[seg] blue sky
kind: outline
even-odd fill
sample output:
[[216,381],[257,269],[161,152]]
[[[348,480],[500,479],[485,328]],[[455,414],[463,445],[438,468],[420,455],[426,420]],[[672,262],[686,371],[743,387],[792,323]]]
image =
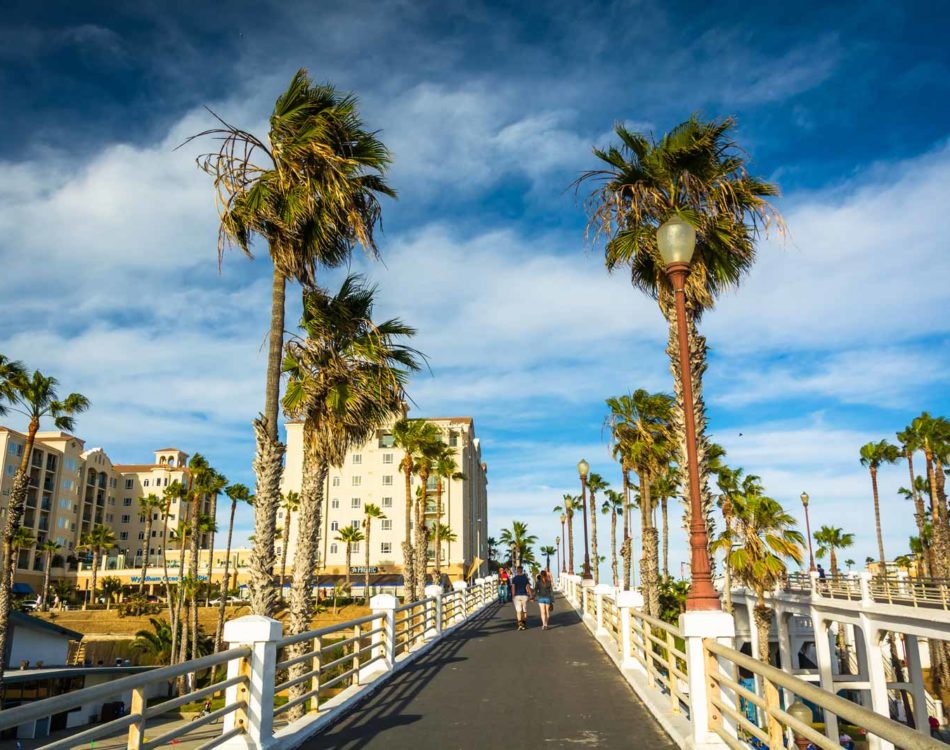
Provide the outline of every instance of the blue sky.
[[[166,443],[205,453],[233,480],[250,482],[251,421],[262,400],[269,264],[229,255],[219,272],[215,258],[215,216],[210,183],[194,166],[195,148],[173,150],[185,137],[212,124],[204,105],[261,134],[275,97],[299,66],[360,96],[365,119],[394,151],[392,179],[401,199],[384,206],[383,263],[353,262],[380,285],[380,315],[399,315],[415,326],[434,373],[413,383],[418,414],[472,414],[489,463],[492,532],[518,517],[548,543],[559,530],[549,509],[575,487],[574,464],[582,456],[616,482],[602,430],[605,397],[638,387],[669,389],[664,323],[654,304],[633,290],[622,273],[608,276],[596,249],[584,242],[584,217],[568,185],[594,163],[590,146],[606,144],[615,121],[661,133],[692,113],[735,116],[755,171],[780,183],[790,238],[763,242],[757,267],[738,293],[725,298],[702,322],[712,353],[705,390],[712,436],[727,447],[730,462],[763,476],[767,489],[796,512],[803,488],[813,497],[813,526],[833,523],[856,533],[855,560],[874,553],[869,479],[856,461],[860,444],[892,435],[920,411],[950,412],[947,236],[940,223],[950,196],[950,58],[943,35],[950,9],[931,4],[863,2],[807,5],[727,3],[452,4],[360,1],[350,3],[234,2],[226,10],[200,3],[11,3],[0,28],[0,175],[1,351],[51,372],[95,403],[77,431],[121,462],[138,461]],[[900,466],[881,471],[883,515],[889,554],[903,552],[914,520],[895,490],[908,479]],[[672,563],[686,559],[682,534],[674,529]],[[251,518],[239,518],[239,535],[247,535]]]

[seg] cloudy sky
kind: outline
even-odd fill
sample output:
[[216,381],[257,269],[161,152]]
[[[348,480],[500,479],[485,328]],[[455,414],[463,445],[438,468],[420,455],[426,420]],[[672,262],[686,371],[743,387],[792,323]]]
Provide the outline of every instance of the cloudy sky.
[[[433,371],[412,384],[418,415],[473,415],[489,466],[491,532],[521,518],[548,544],[559,530],[550,509],[576,486],[575,462],[584,455],[608,480],[619,481],[602,432],[605,397],[640,387],[669,390],[664,323],[655,305],[631,288],[623,273],[607,275],[598,249],[584,242],[584,217],[569,184],[594,162],[590,147],[607,143],[617,120],[659,134],[694,112],[739,118],[739,137],[757,173],[781,184],[790,238],[763,242],[760,262],[738,293],[723,299],[702,324],[712,350],[706,390],[712,435],[727,448],[729,462],[761,475],[769,491],[797,513],[802,489],[813,496],[813,525],[836,524],[856,533],[854,560],[875,553],[869,482],[856,457],[863,442],[892,436],[920,411],[950,412],[947,231],[940,224],[950,197],[950,58],[944,36],[950,9],[928,3],[854,2],[790,9],[784,2],[442,3],[396,1],[208,3],[12,2],[0,26],[0,298],[3,302],[0,351],[58,376],[66,388],[87,394],[95,406],[79,423],[78,434],[122,462],[138,462],[166,443],[207,454],[232,480],[250,482],[251,420],[262,403],[269,288],[269,263],[231,255],[216,263],[216,219],[210,182],[193,164],[198,146],[174,150],[187,136],[213,124],[205,106],[262,135],[275,98],[298,67],[359,96],[364,117],[395,154],[391,179],[401,198],[384,206],[383,263],[353,262],[380,285],[379,315],[401,317],[416,327]],[[883,518],[889,555],[903,552],[913,528],[911,509],[895,493],[908,477],[903,465],[881,471]],[[673,531],[672,565],[686,558],[679,529]],[[239,537],[250,532],[248,513],[239,519]]]

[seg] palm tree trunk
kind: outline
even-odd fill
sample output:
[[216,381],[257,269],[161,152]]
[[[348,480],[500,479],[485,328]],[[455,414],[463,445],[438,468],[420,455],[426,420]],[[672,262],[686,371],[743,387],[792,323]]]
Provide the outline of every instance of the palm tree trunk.
[[44,612],[48,611],[47,603],[50,578],[50,572],[53,550],[47,550],[45,556],[46,558],[44,566],[44,577],[40,610]]
[[769,632],[771,627],[772,615],[772,609],[766,605],[764,595],[764,590],[758,589],[756,593],[757,604],[754,608],[753,615],[757,631],[759,652],[758,659],[765,664],[769,664]]
[[658,574],[657,533],[652,521],[652,505],[650,493],[650,481],[645,470],[640,473],[641,485],[641,500],[640,504],[642,535],[641,583],[647,612],[650,616],[657,617],[659,613],[659,595],[657,578]]
[[283,592],[285,579],[287,558],[290,536],[290,526],[292,511],[288,508],[285,524],[283,531],[282,559],[281,563],[280,584],[280,598],[283,599]]
[[346,575],[347,589],[352,599],[351,567],[352,545],[348,541],[346,544],[346,557],[345,561],[346,569]]
[[836,552],[835,548],[831,546],[830,551],[830,563],[833,581],[838,579],[838,568]]
[[568,514],[567,515],[567,524],[568,546],[568,574],[574,574],[575,571],[573,559],[574,546],[573,527],[572,520],[573,512]]
[[211,597],[211,588],[213,581],[214,545],[215,541],[217,492],[211,494],[209,515],[210,515],[209,543],[208,547],[209,551],[208,555],[208,584],[206,588],[205,606],[209,608]]
[[[270,423],[266,417],[254,420],[256,451],[253,464],[255,475],[255,539],[250,562],[250,603],[253,614],[261,616],[271,616],[275,608],[277,596],[273,583],[275,560],[273,540],[275,536],[277,508],[280,502],[280,484],[285,447],[273,435],[276,431],[276,418],[273,423],[275,429],[270,429]],[[281,333],[281,337],[283,317],[281,312]],[[279,378],[274,389],[279,387]],[[272,328],[272,346],[274,332]]]
[[237,500],[232,500],[228,530],[223,584],[215,635],[215,652],[220,652],[223,648],[223,629],[226,612],[226,607],[229,590],[230,560],[230,556],[233,534],[233,529],[237,504]]
[[[283,338],[285,327],[285,305],[286,279],[276,267],[273,269],[271,321],[269,336],[269,347],[266,374],[264,418],[266,422],[266,433],[271,443],[279,443],[279,411],[281,366],[283,355]],[[269,537],[265,542],[271,541],[273,537]]]
[[370,598],[369,594],[370,576],[370,551],[371,529],[371,517],[367,515],[366,522],[365,546],[364,585],[364,604],[368,607]]
[[427,499],[427,493],[428,472],[422,471],[419,476],[422,488],[421,497],[416,500],[415,521],[415,584],[412,601],[417,601],[423,599],[423,589],[427,576],[428,543],[426,537],[426,530],[424,520],[425,507]]
[[203,498],[200,492],[194,490],[191,501],[191,530],[189,572],[191,580],[190,612],[192,635],[191,658],[197,659],[198,620],[198,609],[197,605],[198,595],[199,567],[200,545],[201,541],[200,532],[201,503]]
[[731,592],[732,580],[732,572],[729,557],[731,554],[732,543],[728,541],[725,549],[724,576],[723,603],[723,610],[729,614],[733,614],[733,604]]
[[146,508],[146,521],[142,551],[143,557],[141,576],[139,588],[139,592],[144,594],[145,589],[148,564],[148,559],[149,543],[152,526],[152,515],[151,508]]
[[616,590],[619,586],[618,562],[616,541],[617,521],[617,515],[614,509],[611,507],[611,557],[612,583]]
[[404,600],[407,602],[411,601],[415,590],[415,575],[414,552],[411,533],[412,519],[412,512],[414,504],[412,493],[412,468],[410,456],[408,452],[404,458],[405,490],[405,537],[402,545],[403,559],[403,588]]
[[[305,447],[301,489],[298,511],[298,533],[293,566],[289,606],[288,624],[289,636],[310,631],[315,601],[313,594],[315,571],[318,556],[327,465],[311,448]],[[301,656],[309,649],[309,642],[292,645],[288,650],[289,657]],[[312,667],[309,663],[301,663],[290,667],[290,678],[299,677]],[[308,683],[292,687],[289,696],[291,700],[305,693],[310,688]],[[288,719],[294,720],[304,715],[304,705],[288,710]],[[305,432],[303,445],[308,446],[312,443]]]
[[96,597],[97,579],[99,559],[100,554],[99,549],[94,549],[93,553],[93,557],[91,581],[91,590],[89,600],[89,602],[94,606],[96,602]]
[[591,522],[591,537],[592,569],[594,583],[599,585],[599,561],[597,541],[597,513],[595,497],[593,491],[590,495],[589,509]]
[[437,481],[436,496],[436,512],[435,535],[434,570],[433,583],[437,584],[441,584],[441,529],[442,507],[442,494],[443,488],[441,476]]
[[668,508],[668,499],[664,496],[661,500],[662,524],[662,564],[663,576],[667,581],[670,577],[669,572],[669,531]]
[[632,588],[631,566],[632,560],[630,534],[629,480],[626,466],[622,466],[622,484],[624,504],[623,513],[623,539],[621,547],[621,556],[623,561],[622,578],[624,591]]
[[167,554],[168,534],[168,515],[170,507],[170,503],[166,503],[163,516],[163,527],[162,560],[166,602],[169,612],[169,621],[171,629],[171,645],[169,666],[174,663],[176,651],[178,632],[178,624],[177,613],[173,598],[169,579]]
[[882,576],[886,574],[886,561],[884,549],[881,523],[880,518],[879,498],[877,480],[877,469],[873,464],[870,468],[870,472],[872,485],[876,535]]

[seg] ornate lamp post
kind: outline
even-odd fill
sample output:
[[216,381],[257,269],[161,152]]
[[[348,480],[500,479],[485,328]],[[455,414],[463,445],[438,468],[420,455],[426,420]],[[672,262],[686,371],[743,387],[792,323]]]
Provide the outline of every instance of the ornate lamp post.
[[560,520],[562,529],[562,533],[561,538],[565,539],[565,553],[561,556],[560,569],[562,573],[566,573],[567,556],[566,543],[566,537],[564,533],[566,517],[566,514],[560,514]]
[[802,492],[800,497],[803,505],[805,517],[807,539],[808,539],[809,560],[810,564],[809,571],[813,573],[816,569],[814,559],[812,545],[812,536],[810,531],[809,506],[809,497],[807,492]]
[[688,332],[686,320],[685,283],[695,247],[696,233],[692,226],[675,215],[658,228],[657,237],[659,252],[674,291],[678,334],[679,362],[683,391],[683,406],[687,443],[688,482],[690,505],[690,528],[689,532],[691,583],[686,602],[686,610],[707,611],[721,610],[720,598],[712,583],[707,531],[702,512],[696,442],[694,404],[689,359]]
[[[812,710],[802,702],[796,699],[786,710],[792,717],[803,724],[810,726],[813,719]],[[793,729],[794,741],[799,750],[806,750],[810,742],[808,738]]]
[[582,488],[582,502],[584,538],[584,547],[585,551],[584,564],[582,575],[582,579],[592,579],[590,564],[588,533],[587,504],[587,479],[590,467],[588,462],[582,458],[577,465]]
[[556,559],[556,570],[561,571],[561,563],[560,548],[561,538],[559,535],[556,539],[557,558]]

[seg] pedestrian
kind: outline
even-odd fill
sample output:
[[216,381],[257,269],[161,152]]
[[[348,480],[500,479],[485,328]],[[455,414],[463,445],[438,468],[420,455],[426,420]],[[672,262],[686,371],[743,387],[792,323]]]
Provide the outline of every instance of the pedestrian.
[[546,569],[539,574],[535,595],[539,607],[542,624],[542,630],[548,630],[550,614],[553,601],[553,580],[550,571]]
[[522,566],[517,566],[517,573],[511,580],[512,596],[515,607],[518,630],[525,630],[527,617],[527,603],[529,598],[533,593],[529,578],[525,574]]
[[510,587],[510,579],[508,571],[505,567],[501,567],[499,573],[499,600],[503,603],[507,603],[509,601]]
[[822,564],[818,564],[817,566],[817,570],[819,578],[819,580],[825,580],[826,576],[826,575],[825,571],[821,565]]

